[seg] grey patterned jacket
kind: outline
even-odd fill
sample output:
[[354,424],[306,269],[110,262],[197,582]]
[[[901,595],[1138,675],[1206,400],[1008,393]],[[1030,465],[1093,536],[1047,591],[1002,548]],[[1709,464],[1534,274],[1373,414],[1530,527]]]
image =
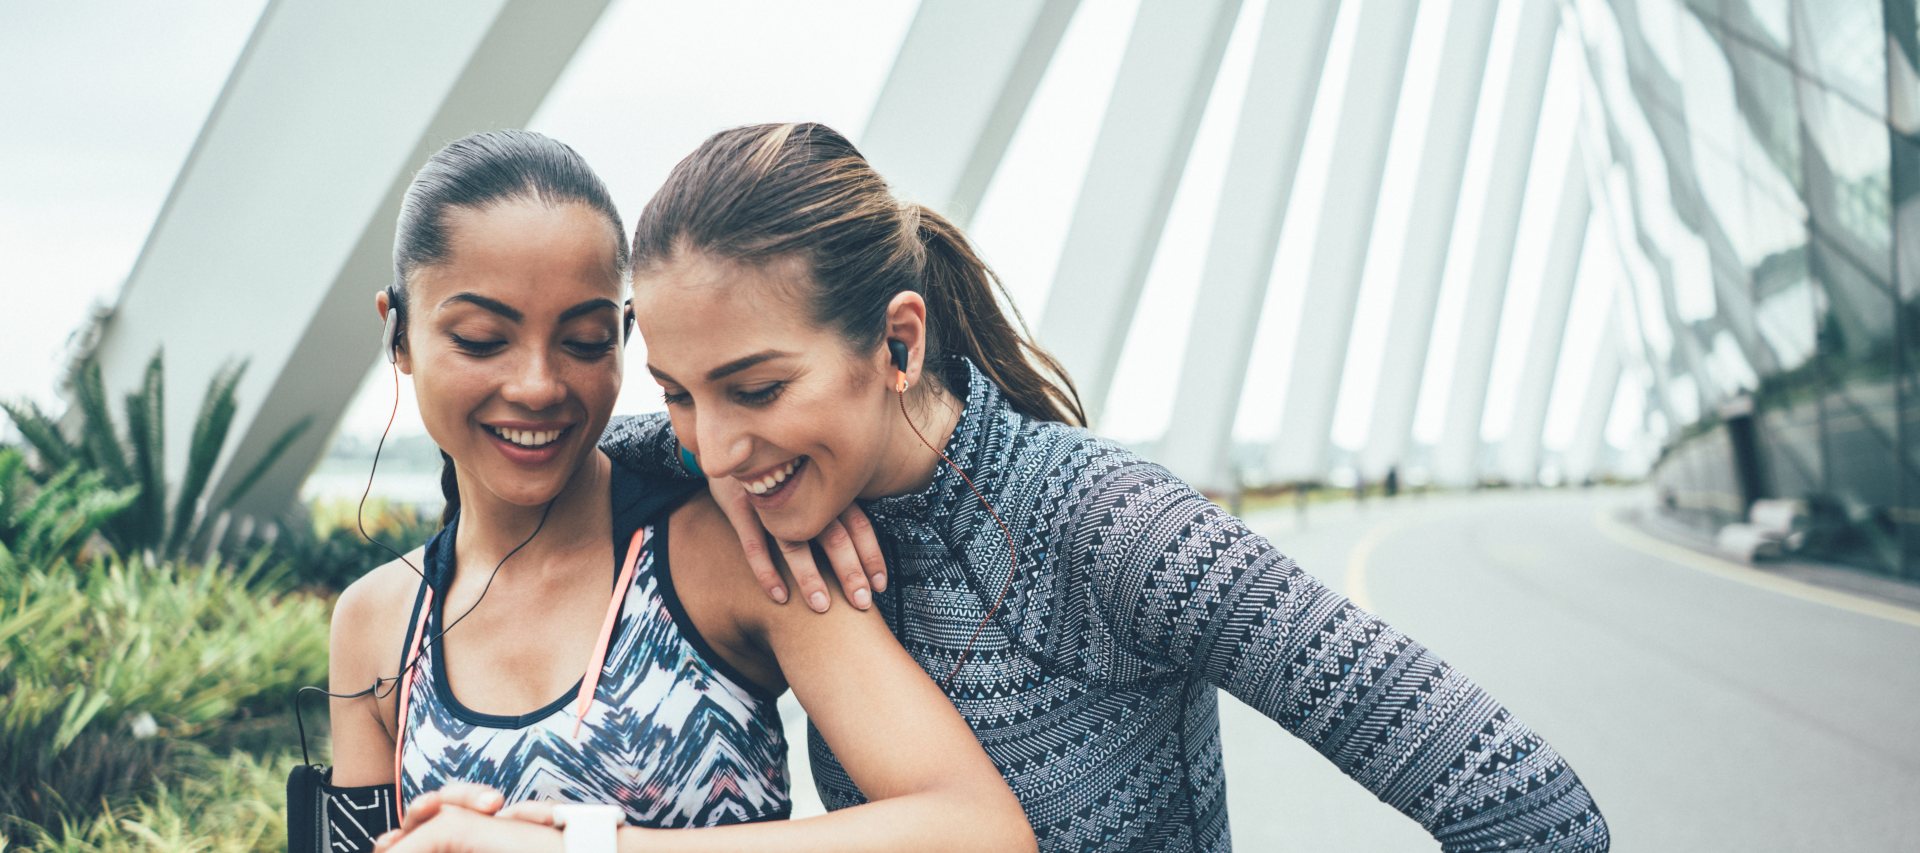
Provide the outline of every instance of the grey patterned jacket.
[[[1557,752],[1473,683],[1414,641],[1324,587],[1274,547],[1163,468],[1085,430],[1020,416],[971,363],[956,358],[945,378],[967,406],[945,452],[971,476],[1013,530],[1021,561],[1011,567],[1004,534],[958,478],[944,467],[924,490],[865,503],[887,555],[889,588],[875,600],[904,647],[935,678],[946,678],[1009,576],[1014,574],[1005,602],[945,688],[1026,809],[1043,851],[1228,851],[1230,846],[1215,688],[1224,689],[1301,738],[1386,803],[1420,823],[1449,851],[1604,851],[1609,829],[1584,785]],[[685,478],[665,416],[618,418],[601,441],[608,454],[640,471]],[[816,786],[829,809],[860,803],[863,797],[814,730],[809,739]]]

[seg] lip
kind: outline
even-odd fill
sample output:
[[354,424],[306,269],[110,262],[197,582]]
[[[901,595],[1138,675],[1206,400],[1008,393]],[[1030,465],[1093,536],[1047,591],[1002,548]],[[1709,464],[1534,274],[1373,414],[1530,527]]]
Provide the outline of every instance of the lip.
[[[540,467],[555,460],[569,441],[574,424],[568,423],[545,423],[526,421],[494,421],[482,422],[483,432],[496,450],[509,461],[524,467]],[[505,429],[536,431],[558,430],[562,433],[551,442],[539,448],[528,448],[513,443],[495,434],[494,429]]]
[[[756,510],[774,510],[780,508],[791,499],[800,478],[809,473],[811,466],[811,461],[807,456],[795,457],[803,462],[783,483],[778,490],[769,495],[757,495],[749,491],[745,492],[750,503]],[[768,475],[793,461],[793,459],[768,468],[752,477],[735,478],[742,484],[755,481]]]

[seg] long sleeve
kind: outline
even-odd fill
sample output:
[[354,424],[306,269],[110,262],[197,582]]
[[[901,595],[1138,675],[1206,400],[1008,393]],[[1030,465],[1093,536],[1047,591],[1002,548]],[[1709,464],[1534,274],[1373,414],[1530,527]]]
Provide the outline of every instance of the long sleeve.
[[680,465],[678,443],[673,434],[669,418],[663,412],[612,418],[598,444],[614,461],[622,464],[639,474],[667,479],[689,480],[694,478]]
[[1118,647],[1156,665],[1176,667],[1230,692],[1301,738],[1386,803],[1417,821],[1449,851],[1605,851],[1609,845],[1609,830],[1585,786],[1557,752],[1475,684],[1415,641],[1323,586],[1265,540],[1156,464],[1138,463],[1107,472],[1094,487],[1073,540],[1090,575],[1101,616]]

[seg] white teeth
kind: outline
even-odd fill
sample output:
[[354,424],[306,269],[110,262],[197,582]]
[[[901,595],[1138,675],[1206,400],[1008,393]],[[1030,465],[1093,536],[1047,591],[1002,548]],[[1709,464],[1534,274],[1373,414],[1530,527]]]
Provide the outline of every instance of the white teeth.
[[800,463],[800,459],[796,458],[786,465],[763,478],[757,481],[743,482],[744,487],[751,493],[757,495],[762,495],[776,488],[790,476]]
[[564,430],[546,430],[542,431],[507,429],[494,428],[494,432],[514,444],[526,447],[540,447],[555,441]]

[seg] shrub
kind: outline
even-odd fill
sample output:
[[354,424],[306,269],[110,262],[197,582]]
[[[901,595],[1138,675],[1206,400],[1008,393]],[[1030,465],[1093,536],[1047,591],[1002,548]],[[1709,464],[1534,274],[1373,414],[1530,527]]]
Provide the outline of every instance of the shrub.
[[309,594],[268,595],[260,577],[279,571],[263,551],[246,564],[154,562],[144,557],[103,556],[87,571],[76,571],[63,559],[0,573],[0,813],[11,816],[9,835],[30,824],[52,833],[56,828],[90,826],[103,801],[114,804],[176,772],[164,769],[238,721],[284,710],[297,685],[322,683],[325,678],[328,601]]

